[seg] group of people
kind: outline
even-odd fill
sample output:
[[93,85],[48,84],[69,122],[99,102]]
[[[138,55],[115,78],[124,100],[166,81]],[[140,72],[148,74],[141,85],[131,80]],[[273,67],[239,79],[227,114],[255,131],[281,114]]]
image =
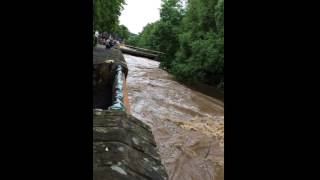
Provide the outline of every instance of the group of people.
[[118,44],[120,44],[120,41],[112,36],[111,34],[103,33],[99,34],[99,33],[97,30],[95,33],[95,36],[99,44],[103,45],[107,48],[105,49],[109,49],[113,47]]

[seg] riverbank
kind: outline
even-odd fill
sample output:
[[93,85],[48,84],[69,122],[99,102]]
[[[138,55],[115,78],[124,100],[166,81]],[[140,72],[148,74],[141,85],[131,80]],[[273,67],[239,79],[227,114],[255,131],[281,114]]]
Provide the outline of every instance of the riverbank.
[[224,102],[224,93],[217,89],[216,87],[204,84],[199,84],[201,83],[195,84],[197,83],[189,84],[185,83],[184,85],[185,85],[189,88],[196,91],[200,92],[206,95],[217,99],[223,102]]

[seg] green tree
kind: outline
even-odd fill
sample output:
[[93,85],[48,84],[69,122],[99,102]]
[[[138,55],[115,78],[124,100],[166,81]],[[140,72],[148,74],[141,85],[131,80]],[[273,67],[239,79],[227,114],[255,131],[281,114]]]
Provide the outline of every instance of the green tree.
[[116,27],[114,31],[117,35],[123,39],[128,39],[130,34],[130,33],[127,27],[123,25],[120,25]]
[[194,82],[203,82],[209,84],[216,85],[223,90],[224,80],[224,0],[190,0],[183,18],[181,28],[181,32],[179,35],[179,42],[180,46],[178,51],[176,52],[171,71],[179,79]]
[[116,28],[118,24],[118,17],[120,16],[121,12],[122,9],[125,2],[124,0],[93,0],[93,26],[94,30],[104,31],[113,32]]
[[156,23],[159,23],[157,22],[153,23],[150,23],[146,25],[143,29],[143,31],[139,34],[139,38],[137,43],[140,47],[153,49],[156,47],[153,47],[153,40],[154,36],[153,33]]
[[163,0],[160,12],[161,19],[159,21],[146,25],[143,30],[139,35],[139,39],[137,44],[142,47],[157,50],[167,54],[163,56],[159,59],[161,62],[161,67],[165,69],[171,69],[171,63],[174,58],[174,56],[179,47],[179,41],[178,36],[179,32],[179,28],[183,14],[183,9],[179,0]]
[[129,45],[136,46],[138,46],[139,36],[136,34],[130,33],[128,38],[125,43]]
[[185,0],[162,0],[162,5],[160,11],[160,20],[156,22],[146,25],[141,33],[137,36],[129,36],[129,42],[133,45],[165,52],[166,54],[160,58],[160,67],[167,70],[176,76],[180,80],[192,82],[200,82],[215,85],[221,89],[224,89],[224,0],[188,0],[185,7],[184,4]]

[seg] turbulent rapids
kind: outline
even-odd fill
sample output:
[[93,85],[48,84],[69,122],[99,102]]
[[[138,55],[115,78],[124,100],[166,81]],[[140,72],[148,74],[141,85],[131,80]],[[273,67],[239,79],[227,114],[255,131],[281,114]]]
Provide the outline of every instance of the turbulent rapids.
[[224,103],[216,98],[210,97],[189,88],[175,81],[173,77],[165,71],[158,68],[159,62],[145,58],[128,55],[124,55],[129,70],[127,80],[127,89],[131,114],[143,122],[151,127],[154,137],[160,153],[161,159],[171,180],[224,180]]

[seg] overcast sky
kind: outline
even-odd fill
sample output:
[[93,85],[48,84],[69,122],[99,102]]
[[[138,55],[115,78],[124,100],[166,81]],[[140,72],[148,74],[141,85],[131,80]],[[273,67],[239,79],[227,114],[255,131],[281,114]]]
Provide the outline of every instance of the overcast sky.
[[155,22],[156,21],[160,19],[160,12],[161,0],[126,0],[126,5],[125,5],[120,17],[120,24],[124,25],[128,28],[130,32],[137,34],[142,31],[143,27],[149,23]]

